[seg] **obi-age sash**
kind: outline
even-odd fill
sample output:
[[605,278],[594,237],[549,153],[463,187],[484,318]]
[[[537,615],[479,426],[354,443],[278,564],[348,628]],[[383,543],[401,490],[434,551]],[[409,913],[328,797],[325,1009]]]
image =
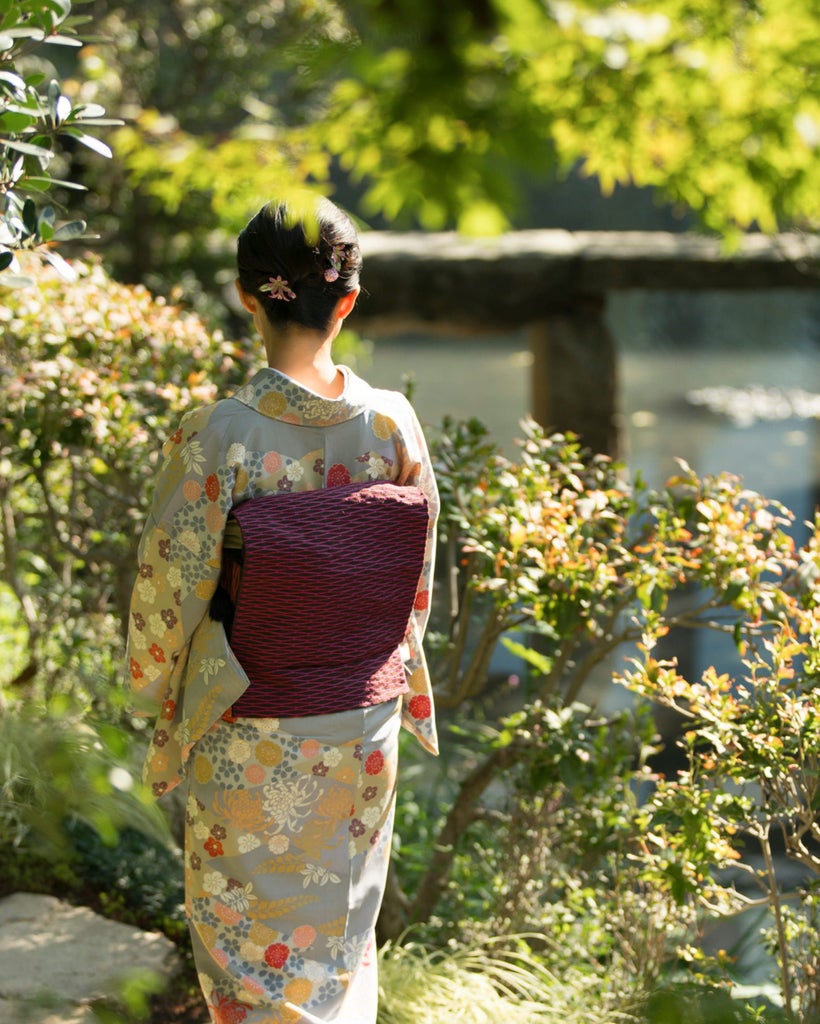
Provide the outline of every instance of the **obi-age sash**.
[[408,691],[400,648],[405,638],[423,566],[428,524],[428,505],[419,488],[376,482],[256,497],[233,508],[231,515],[241,531],[241,557],[225,549],[221,586],[231,599],[233,616],[225,616],[231,646],[251,685],[233,706],[233,717],[293,717],[349,710],[381,703]]

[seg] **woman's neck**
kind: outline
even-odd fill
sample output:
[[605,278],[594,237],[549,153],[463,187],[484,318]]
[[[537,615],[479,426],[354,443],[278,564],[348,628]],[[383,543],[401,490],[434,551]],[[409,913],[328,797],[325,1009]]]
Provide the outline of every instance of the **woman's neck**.
[[343,375],[334,363],[331,354],[332,337],[325,338],[310,336],[301,333],[297,335],[265,339],[265,347],[269,366],[285,374],[312,391],[328,398],[337,398],[342,394],[345,384]]

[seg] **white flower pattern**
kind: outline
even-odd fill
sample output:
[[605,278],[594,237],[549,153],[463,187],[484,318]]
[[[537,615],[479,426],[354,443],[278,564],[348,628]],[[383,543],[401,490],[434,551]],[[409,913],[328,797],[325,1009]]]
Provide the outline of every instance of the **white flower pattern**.
[[383,458],[377,454],[371,453],[368,460],[367,476],[372,480],[387,478],[387,466]]
[[245,854],[249,853],[258,848],[261,844],[261,840],[255,835],[251,833],[247,833],[240,836],[238,840],[238,848],[241,854]]
[[291,831],[297,831],[305,819],[310,815],[313,799],[318,789],[318,784],[315,779],[303,777],[295,782],[284,779],[278,779],[264,787],[264,806],[265,813],[269,814],[276,826],[275,831],[280,832],[286,828]]
[[205,874],[202,884],[206,892],[218,896],[224,893],[228,887],[227,879],[219,872],[214,871]]
[[152,613],[148,619],[148,627],[151,634],[155,637],[160,638],[164,637],[167,630],[166,624],[160,613]]

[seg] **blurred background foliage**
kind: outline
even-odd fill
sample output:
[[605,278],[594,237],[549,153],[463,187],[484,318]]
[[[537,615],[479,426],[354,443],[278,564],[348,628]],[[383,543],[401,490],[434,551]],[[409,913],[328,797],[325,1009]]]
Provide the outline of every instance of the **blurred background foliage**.
[[532,199],[546,184],[576,172],[596,178],[604,192],[629,183],[649,188],[683,215],[692,212],[703,227],[727,235],[744,229],[812,228],[820,213],[820,13],[800,0],[660,0],[612,3],[607,0],[476,0],[454,5],[396,0],[281,0],[235,4],[227,0],[88,0],[80,5],[86,46],[50,56],[70,104],[112,109],[126,124],[104,134],[115,155],[109,164],[69,138],[66,177],[92,187],[80,203],[103,238],[108,260],[122,279],[215,292],[230,241],[251,210],[272,195],[306,184],[332,192],[370,225],[452,229],[480,235],[532,224]]

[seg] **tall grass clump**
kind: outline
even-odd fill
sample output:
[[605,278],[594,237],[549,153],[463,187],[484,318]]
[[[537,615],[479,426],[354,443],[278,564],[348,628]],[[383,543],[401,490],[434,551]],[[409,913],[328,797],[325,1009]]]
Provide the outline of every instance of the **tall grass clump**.
[[613,993],[607,993],[604,977],[580,971],[568,971],[559,977],[551,972],[527,948],[522,937],[508,937],[503,941],[452,945],[433,951],[414,941],[385,945],[380,952],[380,1008],[378,1024],[436,1024],[456,1020],[461,1024],[635,1024],[639,1019]]

